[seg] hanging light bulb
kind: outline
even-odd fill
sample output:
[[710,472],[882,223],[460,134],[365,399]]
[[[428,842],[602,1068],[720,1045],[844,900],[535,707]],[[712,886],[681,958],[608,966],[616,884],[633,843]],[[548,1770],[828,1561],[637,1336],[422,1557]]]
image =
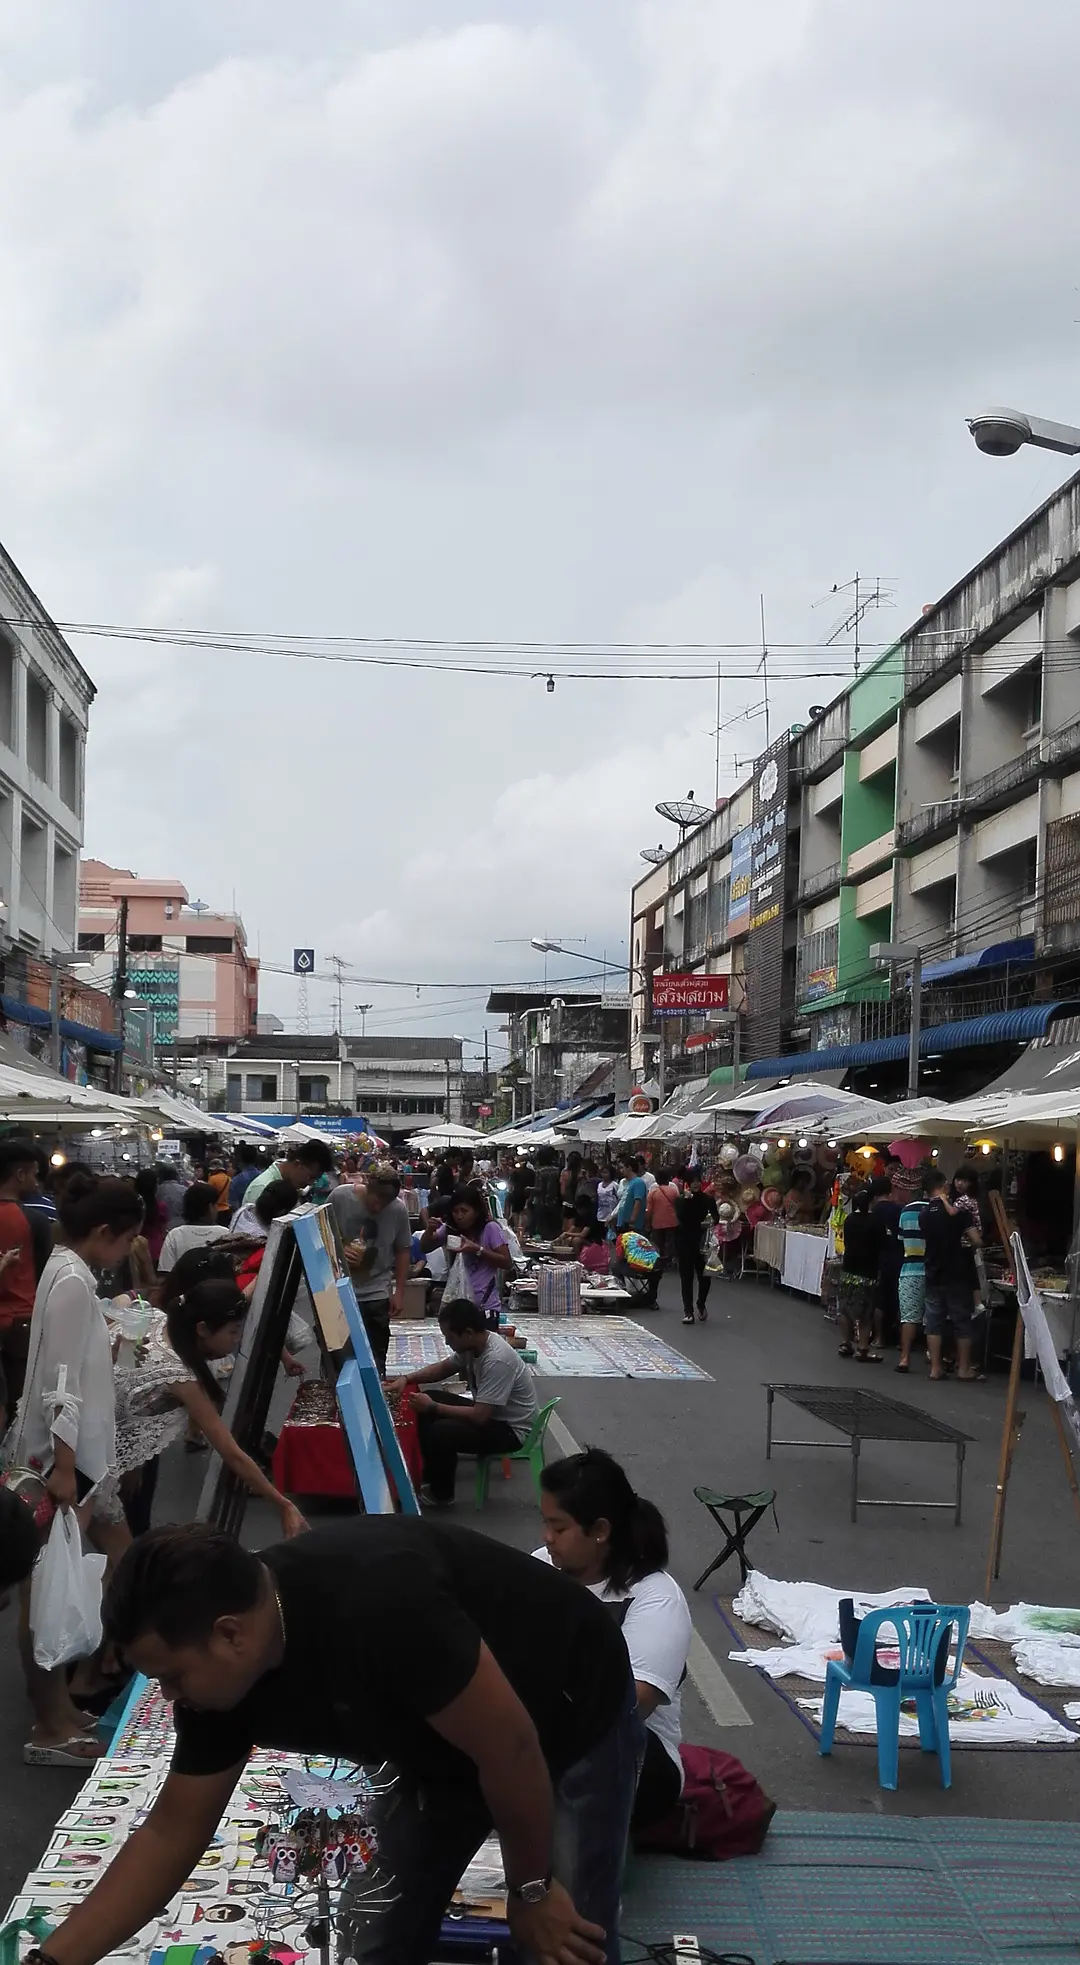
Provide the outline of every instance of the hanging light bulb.
[[546,681],[546,689],[547,693],[554,693],[556,686],[554,676],[549,674]]
[[1065,1156],[1065,1150],[1062,1144],[1056,1143],[1053,1149],[1053,1156],[1056,1163],[1063,1163]]
[[808,1139],[805,1137],[801,1137],[798,1141],[798,1145],[801,1149],[805,1149],[808,1145]]
[[981,1146],[981,1153],[985,1156],[989,1156],[992,1150],[992,1146],[990,1142],[983,1142]]

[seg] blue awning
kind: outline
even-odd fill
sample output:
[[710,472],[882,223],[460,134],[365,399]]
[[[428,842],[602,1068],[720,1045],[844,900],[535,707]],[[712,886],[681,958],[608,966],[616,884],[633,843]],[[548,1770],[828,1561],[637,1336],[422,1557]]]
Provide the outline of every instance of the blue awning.
[[[1060,1017],[1080,1014],[1080,1002],[1069,1000],[1025,1007],[923,1029],[918,1053],[923,1058],[947,1052],[1007,1042],[1020,1043],[1044,1036],[1050,1024]],[[774,1079],[837,1070],[848,1070],[907,1059],[910,1044],[906,1034],[862,1043],[752,1061],[747,1070],[747,1079],[769,1078]]]
[[991,945],[979,951],[931,964],[923,968],[922,979],[926,983],[942,980],[975,970],[1031,963],[1035,958],[1034,938],[1026,937]]
[[104,1052],[118,1053],[122,1047],[120,1036],[61,1017],[58,1028],[61,1036],[71,1041],[81,1043],[86,1048]]

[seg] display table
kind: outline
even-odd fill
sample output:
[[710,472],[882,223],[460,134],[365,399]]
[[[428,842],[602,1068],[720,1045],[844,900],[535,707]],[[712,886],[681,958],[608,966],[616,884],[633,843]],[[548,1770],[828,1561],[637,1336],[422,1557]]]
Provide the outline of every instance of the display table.
[[783,1265],[781,1271],[781,1281],[784,1286],[810,1295],[821,1297],[822,1275],[829,1244],[828,1232],[785,1228],[784,1234]]

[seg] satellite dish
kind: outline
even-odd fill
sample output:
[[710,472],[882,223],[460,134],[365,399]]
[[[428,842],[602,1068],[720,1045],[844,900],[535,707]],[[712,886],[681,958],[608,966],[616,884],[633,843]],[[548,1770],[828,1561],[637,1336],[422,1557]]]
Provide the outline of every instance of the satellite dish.
[[695,801],[692,796],[682,800],[670,800],[662,801],[654,807],[660,816],[676,824],[684,831],[700,824],[712,816],[712,808]]
[[210,911],[209,904],[199,899],[187,903],[188,911],[200,914]]
[[640,858],[653,865],[659,865],[666,861],[669,856],[668,849],[661,845],[640,850]]

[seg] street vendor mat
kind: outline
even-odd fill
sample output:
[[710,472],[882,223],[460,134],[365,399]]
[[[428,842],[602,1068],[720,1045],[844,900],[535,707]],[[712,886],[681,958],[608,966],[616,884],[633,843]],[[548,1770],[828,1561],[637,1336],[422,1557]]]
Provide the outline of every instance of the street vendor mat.
[[[637,1322],[621,1317],[545,1318],[527,1316],[515,1318],[516,1327],[536,1356],[535,1370],[540,1376],[712,1381],[710,1375]],[[437,1327],[392,1324],[387,1373],[389,1377],[417,1371],[450,1355]]]

